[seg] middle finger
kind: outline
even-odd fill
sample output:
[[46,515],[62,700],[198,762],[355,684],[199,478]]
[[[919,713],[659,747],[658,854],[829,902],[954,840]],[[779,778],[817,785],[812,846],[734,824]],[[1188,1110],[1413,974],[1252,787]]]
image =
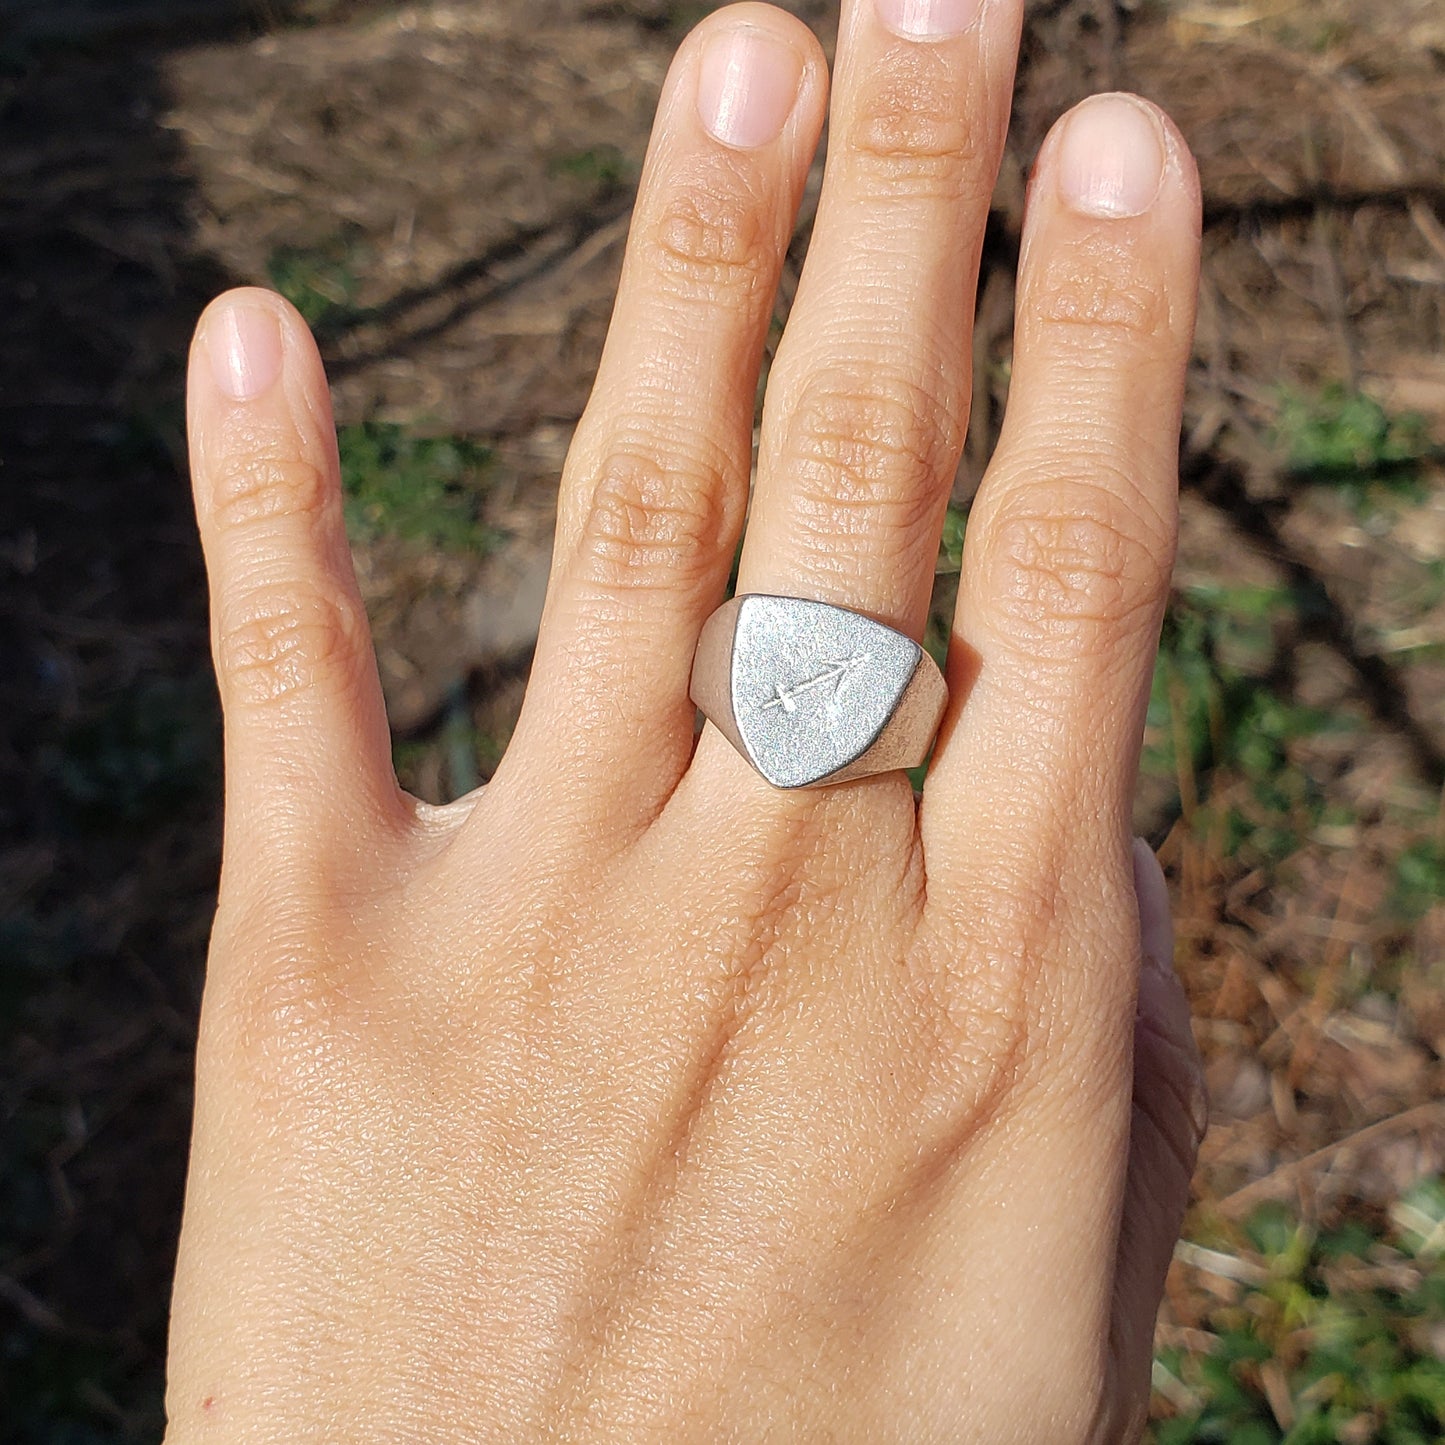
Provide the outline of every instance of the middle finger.
[[973,305],[984,229],[1007,128],[1021,14],[1020,0],[847,0],[840,28],[826,175],[805,272],[770,377],[761,438],[757,485],[738,590],[802,595],[853,608],[919,638],[927,616],[942,517],[967,426]]

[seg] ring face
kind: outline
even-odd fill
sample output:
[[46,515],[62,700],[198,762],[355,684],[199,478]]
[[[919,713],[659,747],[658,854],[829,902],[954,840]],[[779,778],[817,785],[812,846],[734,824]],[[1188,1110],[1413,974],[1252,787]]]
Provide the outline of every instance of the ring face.
[[937,665],[914,640],[854,611],[810,600],[755,594],[735,598],[717,611],[702,630],[693,671],[691,697],[767,781],[780,788],[809,787],[917,765],[927,756],[947,696]]

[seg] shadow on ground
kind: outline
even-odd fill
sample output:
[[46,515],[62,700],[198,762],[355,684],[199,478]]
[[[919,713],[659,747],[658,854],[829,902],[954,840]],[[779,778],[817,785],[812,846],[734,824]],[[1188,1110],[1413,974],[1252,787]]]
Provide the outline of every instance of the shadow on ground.
[[189,1126],[193,1035],[218,855],[218,717],[208,665],[203,579],[182,465],[181,383],[188,329],[204,301],[232,279],[192,249],[192,187],[185,153],[159,120],[169,103],[160,65],[175,41],[249,33],[258,16],[239,4],[36,4],[11,7],[0,34],[0,107],[7,139],[0,193],[0,264],[6,316],[0,354],[0,928],[0,1032],[6,1061],[0,1091],[0,1355],[6,1440],[51,1442],[157,1438],[161,1430],[160,1367]]

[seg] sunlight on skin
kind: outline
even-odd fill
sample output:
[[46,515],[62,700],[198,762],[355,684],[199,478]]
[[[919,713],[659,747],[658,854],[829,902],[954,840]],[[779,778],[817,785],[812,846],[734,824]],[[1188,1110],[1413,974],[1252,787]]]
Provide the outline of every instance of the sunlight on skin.
[[[1180,136],[1154,108],[1127,96],[1092,99],[1063,119],[1039,155],[1022,252],[1013,390],[1004,434],[969,523],[949,665],[951,697],[921,808],[901,772],[801,794],[769,788],[712,728],[696,741],[687,681],[700,628],[722,599],[748,503],[754,395],[779,272],[824,116],[828,79],[818,42],[791,16],[751,2],[711,14],[682,45],[662,94],[607,345],[562,478],[553,574],[523,716],[492,784],[445,809],[426,808],[398,791],[366,620],[347,554],[326,378],[300,317],[267,292],[230,292],[202,317],[192,358],[189,417],[197,512],[209,570],[228,774],[225,866],[202,1024],[195,1140],[173,1314],[169,1442],[548,1440],[1122,1441],[1143,1427],[1153,1320],[1201,1128],[1197,1057],[1170,953],[1157,865],[1129,839],[1129,805],[1174,540],[1178,433],[1198,266],[1198,178]],[[837,45],[827,172],[805,272],[771,371],[738,590],[818,598],[921,637],[948,493],[965,433],[978,255],[1009,116],[1021,7],[1016,0],[849,0]],[[776,700],[845,681],[826,667]]]

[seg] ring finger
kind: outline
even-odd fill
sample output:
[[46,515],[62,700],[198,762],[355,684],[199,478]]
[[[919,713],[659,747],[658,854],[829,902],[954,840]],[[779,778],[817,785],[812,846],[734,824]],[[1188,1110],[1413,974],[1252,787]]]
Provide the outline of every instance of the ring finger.
[[838,44],[827,172],[807,264],[769,382],[752,515],[740,571],[739,590],[804,595],[858,610],[918,637],[926,619],[942,517],[967,425],[973,300],[985,223],[1007,128],[1021,9],[1016,0],[847,0]]

